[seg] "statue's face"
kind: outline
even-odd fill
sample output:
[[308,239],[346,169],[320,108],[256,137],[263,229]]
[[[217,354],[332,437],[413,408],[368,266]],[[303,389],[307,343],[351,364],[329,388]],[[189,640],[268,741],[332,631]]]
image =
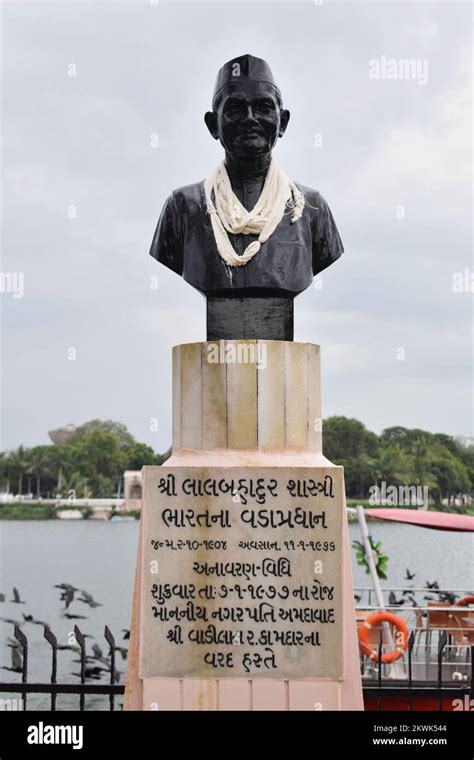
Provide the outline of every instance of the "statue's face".
[[219,140],[227,152],[237,157],[248,158],[261,156],[270,153],[279,136],[283,136],[290,114],[280,107],[275,89],[269,84],[245,80],[228,86],[215,112],[206,114],[206,123],[213,137]]

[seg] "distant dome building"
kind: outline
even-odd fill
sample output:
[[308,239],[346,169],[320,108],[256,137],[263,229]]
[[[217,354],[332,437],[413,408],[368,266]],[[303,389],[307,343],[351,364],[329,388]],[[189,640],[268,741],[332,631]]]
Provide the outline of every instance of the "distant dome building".
[[76,431],[77,425],[69,424],[65,426],[51,431],[50,430],[48,434],[53,443],[58,445],[62,445],[68,442]]

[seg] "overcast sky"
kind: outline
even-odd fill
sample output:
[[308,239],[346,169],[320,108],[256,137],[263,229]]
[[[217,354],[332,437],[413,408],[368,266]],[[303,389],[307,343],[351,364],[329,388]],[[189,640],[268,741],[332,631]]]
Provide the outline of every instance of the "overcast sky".
[[[67,423],[82,423],[93,418],[121,420],[135,436],[162,452],[171,441],[171,346],[205,339],[204,297],[147,255],[162,203],[173,188],[206,178],[222,157],[220,146],[212,140],[203,123],[218,68],[228,59],[249,52],[269,61],[291,114],[289,127],[275,154],[292,179],[316,188],[328,199],[344,243],[345,255],[322,276],[322,289],[309,288],[295,303],[295,339],[321,344],[323,414],[356,417],[374,432],[395,424],[454,434],[472,431],[472,293],[452,291],[453,274],[471,267],[471,7],[451,2],[373,3],[314,2],[296,3],[157,2],[3,2],[3,126],[2,271],[24,273],[24,297],[2,292],[3,329],[2,448],[48,443],[47,431]],[[420,77],[406,80],[369,78],[371,60],[418,60]],[[150,278],[159,275],[158,291],[150,288]],[[159,147],[149,144],[156,133]]]

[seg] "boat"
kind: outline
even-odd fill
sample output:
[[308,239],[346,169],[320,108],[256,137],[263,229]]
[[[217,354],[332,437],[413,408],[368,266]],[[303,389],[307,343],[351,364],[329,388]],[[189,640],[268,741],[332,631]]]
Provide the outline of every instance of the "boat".
[[110,520],[112,522],[135,522],[136,518],[131,515],[122,515],[116,514],[112,516],[111,515]]
[[58,519],[67,520],[76,520],[83,519],[83,514],[81,510],[75,509],[66,509],[62,510],[57,510],[56,515]]

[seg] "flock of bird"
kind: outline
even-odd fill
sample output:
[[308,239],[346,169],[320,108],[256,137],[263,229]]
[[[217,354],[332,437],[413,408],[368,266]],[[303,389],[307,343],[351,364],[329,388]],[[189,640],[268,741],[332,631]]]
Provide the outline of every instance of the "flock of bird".
[[[415,607],[420,606],[414,594],[413,586],[402,591],[402,597],[398,598],[392,589],[389,593],[388,601],[390,607],[402,606],[408,601]],[[423,600],[430,601],[448,602],[453,606],[459,597],[454,593],[447,591],[443,591],[434,595],[427,594],[423,596]],[[436,591],[440,590],[440,584],[436,581],[426,581],[424,587],[428,591]],[[404,580],[413,581],[416,576],[416,573],[411,572],[407,567]],[[361,599],[363,594],[354,594],[354,598],[357,604]],[[421,611],[422,616],[426,616],[427,612]]]
[[[67,583],[60,583],[53,587],[60,590],[60,601],[65,603],[62,609],[62,617],[68,620],[87,620],[88,616],[68,610],[74,602],[81,602],[85,604],[92,610],[103,605],[95,600],[89,592]],[[103,652],[98,644],[94,643],[91,647],[91,654],[85,653],[85,661],[84,674],[86,679],[99,680],[106,674],[110,677],[111,671],[111,657],[104,656]],[[11,649],[11,666],[2,666],[2,669],[18,673],[23,673],[23,660],[21,644],[17,639],[9,636],[8,645]],[[34,618],[32,614],[22,613],[22,620],[5,617],[0,617],[1,621],[20,627],[26,624],[40,625],[50,630],[49,623]],[[15,586],[12,592],[12,598],[7,600],[6,595],[0,592],[0,602],[8,602],[20,605],[26,604]],[[69,650],[80,655],[81,649],[77,643],[56,645],[58,650]],[[119,652],[123,660],[127,659],[128,649],[123,646],[115,646],[115,651]],[[119,682],[122,673],[114,667],[113,682]],[[122,629],[124,641],[129,639],[130,633],[129,629]],[[84,638],[95,638],[88,634],[83,634]],[[71,673],[71,675],[81,677],[81,673]],[[72,661],[81,664],[81,658]]]

